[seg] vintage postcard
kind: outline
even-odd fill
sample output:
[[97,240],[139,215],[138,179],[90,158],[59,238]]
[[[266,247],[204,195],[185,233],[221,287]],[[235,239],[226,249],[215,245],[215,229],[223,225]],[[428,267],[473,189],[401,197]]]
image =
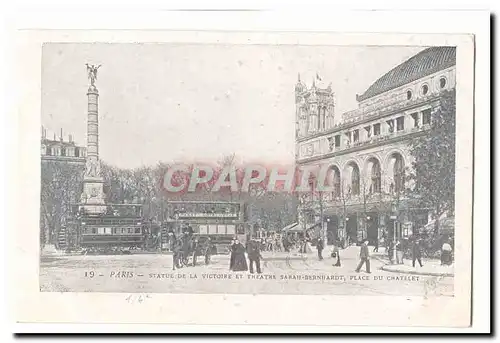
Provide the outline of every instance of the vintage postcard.
[[[23,319],[36,321],[153,322],[210,322],[210,313],[229,307],[282,303],[282,310],[301,311],[302,303],[325,301],[347,308],[379,307],[388,310],[368,319],[372,325],[468,326],[470,321],[472,181],[472,158],[474,35],[304,34],[181,33],[165,32],[163,41],[78,41],[62,35],[39,41],[41,112],[22,113],[22,120],[37,122],[37,136],[29,137],[36,151],[38,210],[36,237],[36,280],[30,279],[38,298],[50,307],[27,309],[24,302]],[[182,300],[200,304],[199,311],[188,320],[172,315],[160,317],[161,308],[182,307]],[[369,317],[362,315],[359,323],[345,323],[338,312],[334,323],[325,318],[322,324],[360,324]],[[139,319],[130,315],[136,309],[150,313]],[[74,314],[70,307],[84,308],[89,315]],[[109,318],[109,306],[117,306],[119,314]],[[241,313],[239,317],[225,318],[226,322],[247,320]],[[435,319],[441,309],[445,318]]]

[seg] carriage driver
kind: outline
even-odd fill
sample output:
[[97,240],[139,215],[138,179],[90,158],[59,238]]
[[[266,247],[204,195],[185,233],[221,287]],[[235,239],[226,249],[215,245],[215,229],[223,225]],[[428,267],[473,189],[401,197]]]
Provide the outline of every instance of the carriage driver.
[[205,255],[205,263],[206,265],[210,264],[211,254],[213,247],[213,245],[210,237],[207,237],[207,239],[205,243],[204,251]]
[[178,239],[173,241],[172,248],[173,266],[173,270],[174,270],[177,268],[175,267],[180,268],[180,263],[179,263],[182,256],[182,241],[180,236]]
[[193,260],[192,265],[195,266],[196,266],[197,259],[199,252],[199,245],[200,245],[197,237],[195,237],[192,244],[191,249],[192,247],[192,256]]

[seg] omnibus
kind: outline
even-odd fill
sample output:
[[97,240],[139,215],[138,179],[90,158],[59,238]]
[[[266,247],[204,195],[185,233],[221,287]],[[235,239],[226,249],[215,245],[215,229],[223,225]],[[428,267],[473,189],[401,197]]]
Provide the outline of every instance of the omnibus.
[[[169,232],[177,236],[184,231],[189,231],[203,240],[209,237],[214,247],[213,254],[221,254],[228,253],[231,240],[236,237],[243,242],[245,241],[245,207],[243,203],[239,202],[215,201],[168,201],[166,208],[166,219],[164,225],[164,232],[161,237],[167,237]],[[166,244],[165,240],[162,245]]]
[[143,248],[151,225],[143,222],[142,213],[142,204],[116,204],[102,205],[106,209],[100,213],[93,213],[86,210],[86,204],[74,204],[72,207],[72,216],[65,226],[59,234],[58,244],[60,249],[75,250],[82,250],[102,252],[106,252],[120,250],[131,250]]

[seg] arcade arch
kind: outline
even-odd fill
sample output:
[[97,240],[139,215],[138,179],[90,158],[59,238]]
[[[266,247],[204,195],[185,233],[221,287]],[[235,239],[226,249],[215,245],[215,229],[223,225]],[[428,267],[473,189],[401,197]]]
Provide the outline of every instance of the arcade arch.
[[405,186],[405,161],[403,155],[399,152],[393,152],[388,155],[387,162],[386,170],[388,171],[389,181],[389,193],[400,193],[404,192]]
[[344,168],[345,181],[347,188],[347,194],[356,195],[360,195],[360,170],[358,164],[354,161],[349,161]]
[[382,189],[382,177],[381,162],[374,156],[367,159],[365,167],[365,176],[369,186],[369,190],[368,190],[370,194],[376,193],[380,193]]

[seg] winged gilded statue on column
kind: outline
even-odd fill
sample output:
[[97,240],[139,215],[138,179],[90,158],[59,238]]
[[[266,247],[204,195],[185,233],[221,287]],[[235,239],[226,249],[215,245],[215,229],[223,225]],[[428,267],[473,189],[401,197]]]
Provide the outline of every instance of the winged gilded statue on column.
[[97,72],[98,70],[101,66],[101,64],[97,66],[93,65],[89,65],[87,62],[86,64],[88,75],[88,77],[91,83],[91,86],[95,86],[95,82],[97,79]]

